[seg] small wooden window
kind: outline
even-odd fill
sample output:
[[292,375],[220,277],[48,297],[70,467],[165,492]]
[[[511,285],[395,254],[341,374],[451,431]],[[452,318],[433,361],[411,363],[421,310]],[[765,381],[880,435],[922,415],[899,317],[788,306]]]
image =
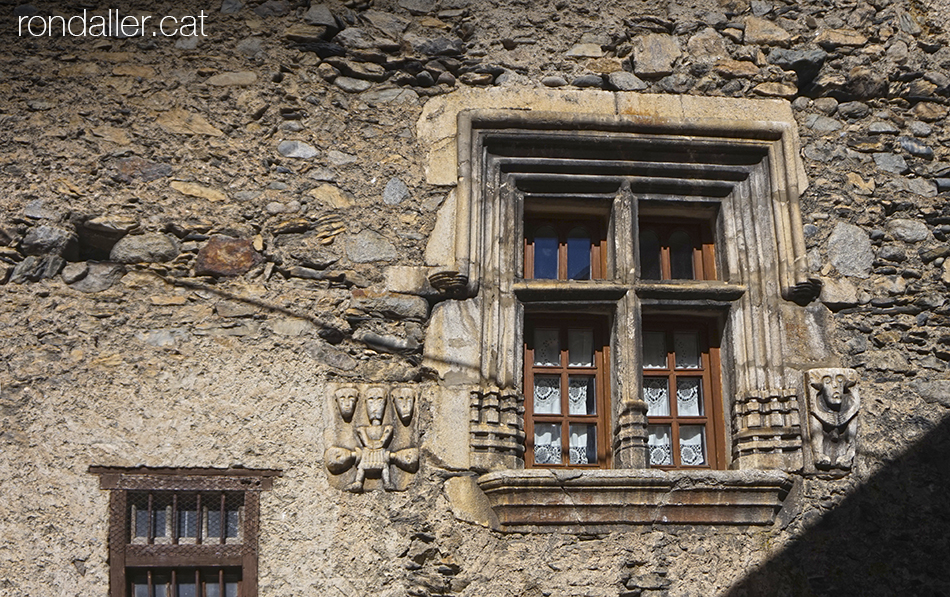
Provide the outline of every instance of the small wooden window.
[[641,219],[639,229],[640,280],[676,280],[680,279],[709,280],[716,279],[713,236],[709,224],[703,221],[680,219]]
[[723,443],[723,422],[721,406],[718,347],[711,343],[711,327],[700,319],[645,323],[642,333],[642,388],[643,398],[647,405],[648,439],[651,466],[658,468],[721,468],[725,461]]
[[603,223],[598,220],[556,219],[527,219],[525,223],[525,279],[582,280],[601,279],[605,277],[606,239],[603,229]]
[[607,398],[608,392],[606,326],[602,320],[552,315],[544,318],[538,317],[526,324],[525,362],[527,466],[550,467],[606,467],[608,456]]
[[257,565],[259,492],[272,486],[272,478],[279,475],[280,471],[244,469],[209,469],[121,468],[93,467],[89,471],[100,476],[100,486],[111,492],[109,549],[110,557],[110,597],[257,597]]

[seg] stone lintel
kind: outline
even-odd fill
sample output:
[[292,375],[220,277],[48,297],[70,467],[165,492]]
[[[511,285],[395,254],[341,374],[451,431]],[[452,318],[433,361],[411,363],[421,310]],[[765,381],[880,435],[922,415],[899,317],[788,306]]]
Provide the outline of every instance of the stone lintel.
[[773,522],[793,484],[792,477],[780,471],[726,471],[692,470],[687,471],[625,470],[558,471],[536,469],[494,472],[478,477],[478,485],[485,493],[503,532],[604,532],[627,529],[640,525],[670,524],[697,525],[768,525]]

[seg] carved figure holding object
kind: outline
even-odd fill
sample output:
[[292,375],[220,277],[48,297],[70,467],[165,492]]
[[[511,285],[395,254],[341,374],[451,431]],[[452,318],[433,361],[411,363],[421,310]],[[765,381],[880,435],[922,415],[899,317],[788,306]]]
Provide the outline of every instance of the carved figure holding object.
[[834,468],[846,470],[851,468],[855,453],[857,430],[857,416],[860,406],[860,400],[857,389],[857,372],[852,369],[816,369],[808,371],[810,407],[810,422],[811,440],[815,465],[818,470],[830,470]]

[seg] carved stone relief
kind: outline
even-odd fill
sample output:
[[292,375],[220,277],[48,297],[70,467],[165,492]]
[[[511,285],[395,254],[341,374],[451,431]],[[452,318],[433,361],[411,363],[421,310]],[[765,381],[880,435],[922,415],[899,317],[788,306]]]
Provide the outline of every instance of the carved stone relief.
[[821,471],[848,471],[852,467],[855,453],[858,424],[857,416],[860,406],[860,400],[857,388],[858,377],[856,370],[839,368],[810,369],[806,374],[806,383],[809,400],[809,426],[811,446],[815,468]]
[[330,408],[335,424],[335,437],[324,455],[331,485],[337,488],[357,493],[379,488],[385,491],[404,490],[411,481],[411,474],[418,470],[419,458],[416,407],[418,389],[411,386],[390,386],[378,384],[337,386],[330,394]]

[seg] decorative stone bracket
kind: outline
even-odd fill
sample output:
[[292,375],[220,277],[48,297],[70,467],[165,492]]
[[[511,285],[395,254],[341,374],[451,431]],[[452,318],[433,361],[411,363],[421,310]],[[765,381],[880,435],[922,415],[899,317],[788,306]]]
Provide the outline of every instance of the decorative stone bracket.
[[358,493],[368,489],[405,490],[411,480],[411,475],[417,471],[419,462],[418,437],[415,413],[419,390],[411,386],[390,386],[378,384],[334,385],[329,394],[329,408],[335,424],[334,439],[325,454],[325,461],[329,474],[330,484],[336,488]]
[[856,370],[840,368],[820,368],[807,371],[805,384],[808,394],[810,441],[814,466],[817,471],[847,473],[852,467],[855,453],[858,430],[858,413],[860,406],[860,399],[857,388],[858,376]]

